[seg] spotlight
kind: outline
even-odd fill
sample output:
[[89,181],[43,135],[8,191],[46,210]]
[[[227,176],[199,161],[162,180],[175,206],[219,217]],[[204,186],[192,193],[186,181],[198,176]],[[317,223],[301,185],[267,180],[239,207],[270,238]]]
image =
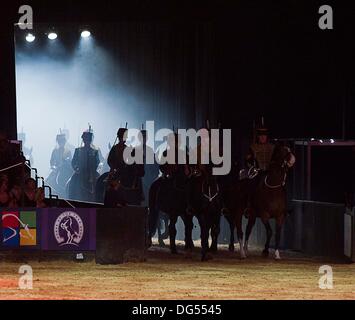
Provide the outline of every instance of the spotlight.
[[330,139],[330,143],[332,144],[336,141],[334,139]]
[[91,31],[85,30],[81,32],[81,36],[82,38],[86,38],[90,37],[91,33],[89,32]]
[[33,42],[35,40],[35,36],[32,34],[30,33],[26,35],[26,41],[29,42]]
[[55,40],[57,38],[57,34],[53,32],[52,32],[48,34],[48,39],[53,40]]

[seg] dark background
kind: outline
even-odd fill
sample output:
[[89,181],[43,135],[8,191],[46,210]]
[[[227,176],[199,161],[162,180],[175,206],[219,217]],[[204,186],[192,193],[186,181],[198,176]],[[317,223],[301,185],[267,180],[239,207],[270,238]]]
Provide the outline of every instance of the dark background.
[[[110,22],[131,21],[149,23],[163,22],[174,27],[186,41],[185,48],[199,47],[201,59],[195,57],[191,62],[195,72],[184,79],[182,74],[171,72],[170,76],[192,86],[197,77],[208,78],[210,82],[201,92],[203,102],[196,103],[196,97],[189,97],[191,113],[203,114],[202,118],[210,117],[243,134],[251,128],[252,119],[264,114],[274,137],[342,137],[343,110],[346,110],[346,139],[355,137],[353,102],[354,96],[354,44],[355,14],[354,5],[319,1],[177,1],[101,1],[97,4],[81,1],[30,1],[25,3],[32,5],[34,12],[34,22],[49,22],[55,24],[61,22],[72,22],[84,24],[100,23],[101,27]],[[14,107],[13,24],[19,19],[18,8],[23,3],[14,1],[1,10],[1,48],[0,52],[1,88],[1,127],[14,134]],[[334,12],[334,30],[320,30],[318,26],[318,7],[323,4],[332,5]],[[207,57],[210,68],[209,74],[199,73],[195,63],[203,60],[203,54]],[[190,37],[199,28],[204,28],[197,43]],[[167,57],[174,72],[174,53],[171,49]],[[186,57],[196,54],[195,50],[188,50]]]

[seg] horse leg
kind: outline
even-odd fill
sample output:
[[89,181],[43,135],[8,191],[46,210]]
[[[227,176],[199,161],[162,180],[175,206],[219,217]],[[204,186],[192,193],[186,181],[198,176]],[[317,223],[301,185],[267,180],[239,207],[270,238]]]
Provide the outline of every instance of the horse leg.
[[198,218],[199,223],[201,231],[201,261],[205,261],[209,259],[210,258],[207,254],[208,250],[208,236],[209,230],[208,228],[206,219],[204,215],[199,215]]
[[246,234],[245,238],[244,247],[245,254],[248,255],[248,242],[251,232],[256,221],[256,217],[252,215],[251,215],[248,220],[248,222],[246,230]]
[[178,217],[174,215],[170,217],[169,227],[170,245],[170,249],[172,254],[176,254],[177,252],[175,240],[177,231],[176,230],[176,225],[177,219]]
[[279,251],[279,247],[281,235],[281,231],[283,223],[283,219],[277,219],[276,222],[276,226],[275,243],[275,256],[274,256],[276,260],[280,260],[281,259]]
[[237,234],[240,250],[240,257],[241,259],[245,259],[246,258],[246,254],[243,247],[243,238],[242,221],[242,212],[240,212],[240,216],[239,214],[236,220],[236,224]]
[[211,233],[212,241],[210,251],[216,252],[217,251],[218,243],[218,238],[220,231],[220,216],[219,211],[214,217],[211,229]]
[[165,247],[165,243],[164,243],[161,231],[162,225],[162,217],[163,216],[159,215],[158,228],[158,242],[160,247]]
[[158,190],[160,185],[158,180],[154,181],[149,190],[149,213],[148,217],[149,221],[149,237],[152,238],[156,232],[159,219],[159,209],[157,203],[157,196]]
[[269,250],[270,242],[272,235],[272,230],[270,224],[268,220],[264,221],[263,222],[266,229],[267,241],[266,239],[265,247],[262,253],[266,258],[269,254]]
[[183,219],[185,227],[185,250],[189,250],[193,249],[194,245],[192,239],[193,220],[193,216],[188,214],[183,216]]
[[234,247],[234,230],[235,226],[232,217],[228,216],[225,217],[229,225],[230,231],[230,238],[229,247],[229,251],[233,252],[235,248]]

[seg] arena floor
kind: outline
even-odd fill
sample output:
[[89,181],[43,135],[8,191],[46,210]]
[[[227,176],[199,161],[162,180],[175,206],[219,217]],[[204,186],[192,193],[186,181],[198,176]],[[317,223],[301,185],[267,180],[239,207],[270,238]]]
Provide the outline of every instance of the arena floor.
[[[18,285],[18,268],[24,261],[12,262],[0,262],[0,299],[355,299],[355,264],[333,263],[319,259],[306,257],[290,252],[283,253],[283,260],[277,261],[271,258],[262,258],[259,250],[252,251],[251,256],[246,260],[240,260],[237,254],[229,253],[225,246],[221,246],[221,250],[218,254],[214,255],[214,259],[203,263],[199,261],[199,254],[198,250],[186,255],[181,248],[179,255],[171,255],[168,250],[154,246],[148,251],[147,262],[131,262],[120,265],[96,265],[94,261],[80,263],[62,260],[41,262],[35,261],[26,261],[33,268],[33,290],[19,290]],[[329,264],[333,269],[333,289],[320,289],[318,283],[320,276],[318,272],[319,266]]]

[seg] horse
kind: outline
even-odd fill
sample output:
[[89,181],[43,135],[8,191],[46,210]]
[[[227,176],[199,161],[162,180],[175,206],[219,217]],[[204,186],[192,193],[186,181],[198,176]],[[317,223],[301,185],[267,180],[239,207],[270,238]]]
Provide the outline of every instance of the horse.
[[159,221],[160,212],[165,213],[169,218],[169,227],[168,225],[170,244],[170,250],[172,254],[177,254],[177,250],[175,241],[176,237],[176,223],[179,216],[182,218],[185,226],[185,249],[189,250],[193,248],[192,233],[193,224],[191,216],[187,214],[187,193],[186,184],[188,178],[181,172],[178,171],[168,175],[165,174],[154,181],[150,187],[149,192],[149,216],[150,214],[149,240],[151,244],[151,238],[154,234],[156,229],[156,221]]
[[[212,252],[216,252],[217,250],[218,237],[220,232],[220,220],[222,209],[222,204],[219,184],[216,177],[212,175],[212,172],[208,166],[201,166],[201,168],[196,168],[192,174],[188,186],[188,212],[196,217],[199,223],[201,231],[201,260],[203,261],[212,258],[207,253],[208,251]],[[209,246],[209,237],[210,233],[212,239],[211,246]],[[191,232],[189,229],[187,232]]]
[[259,217],[265,226],[267,237],[264,250],[262,252],[265,257],[269,256],[269,248],[272,235],[272,230],[269,221],[273,217],[276,221],[275,250],[275,259],[281,259],[279,249],[281,230],[287,214],[287,205],[286,186],[287,174],[289,170],[295,163],[295,157],[287,146],[277,145],[274,151],[268,171],[259,174],[255,179],[257,179],[254,192],[251,194],[249,215],[244,246],[244,250],[247,255],[248,251],[248,240],[257,217]]
[[62,165],[59,167],[53,167],[49,175],[46,180],[46,181],[53,190],[61,197],[65,197],[67,192],[67,184],[73,174],[73,170],[71,166],[70,160],[64,160]]
[[119,170],[112,170],[101,175],[97,180],[95,188],[95,197],[97,202],[103,203],[105,199],[105,194],[107,193],[109,184],[110,182],[115,181],[118,183],[118,187],[116,191],[117,195],[122,203],[130,205],[140,205],[143,199],[143,193],[141,181],[140,176],[142,175],[141,171],[141,167],[135,164],[130,164],[132,165],[127,165],[123,168]]
[[165,240],[169,238],[169,216],[163,212],[159,212],[158,223],[157,230],[158,238],[158,242],[161,247],[165,247],[164,239]]
[[66,185],[66,192],[68,195],[69,199],[92,202],[95,201],[95,188],[96,182],[100,174],[96,171],[94,173],[88,176],[80,172],[75,172],[68,181]]
[[235,227],[237,230],[237,239],[239,244],[240,252],[240,256],[242,259],[246,258],[243,245],[243,239],[242,218],[245,210],[247,206],[248,198],[248,192],[250,181],[248,178],[243,179],[239,180],[236,176],[232,181],[227,182],[224,180],[221,184],[222,188],[222,192],[223,206],[222,213],[226,219],[229,225],[230,229],[230,234],[229,251],[233,252],[235,248],[234,245],[234,233]]

